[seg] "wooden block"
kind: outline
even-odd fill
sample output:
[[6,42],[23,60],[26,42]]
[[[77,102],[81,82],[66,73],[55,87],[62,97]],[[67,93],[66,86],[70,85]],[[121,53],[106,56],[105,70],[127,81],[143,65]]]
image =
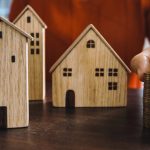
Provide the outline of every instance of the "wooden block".
[[45,66],[45,30],[47,27],[46,25],[38,15],[33,9],[31,6],[27,5],[24,9],[18,16],[14,21],[15,24],[22,29],[34,37],[34,41],[29,42],[29,50],[28,54],[29,66],[28,65],[29,69],[28,75],[29,77],[29,99],[32,100],[43,100],[45,97],[46,92],[45,89]]

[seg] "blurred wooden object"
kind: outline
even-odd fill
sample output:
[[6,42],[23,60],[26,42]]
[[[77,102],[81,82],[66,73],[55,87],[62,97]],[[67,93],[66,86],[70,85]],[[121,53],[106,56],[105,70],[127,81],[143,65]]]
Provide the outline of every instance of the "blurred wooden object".
[[[52,98],[53,106],[60,107],[66,107],[66,104],[69,104],[69,100],[71,106],[73,102],[76,107],[119,107],[127,105],[127,76],[130,70],[118,55],[93,25],[89,25],[74,42],[56,62],[49,71],[52,72]],[[73,93],[73,98],[71,97],[71,93]]]
[[28,39],[32,39],[32,37],[18,28],[7,20],[1,17],[0,18],[0,71],[0,123],[0,127],[13,128],[23,127],[27,127],[29,123],[29,115],[28,96],[28,43]]
[[43,100],[45,97],[45,74],[45,30],[47,27],[46,25],[41,19],[38,15],[33,9],[33,8],[28,5],[24,8],[24,9],[18,16],[14,21],[15,24],[22,29],[34,37],[34,41],[29,42],[29,50],[28,54],[29,66],[29,99],[32,100]]

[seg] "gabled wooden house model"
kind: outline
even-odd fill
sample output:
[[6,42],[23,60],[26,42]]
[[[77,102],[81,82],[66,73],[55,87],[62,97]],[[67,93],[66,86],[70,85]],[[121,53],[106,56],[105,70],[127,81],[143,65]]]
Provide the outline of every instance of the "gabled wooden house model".
[[45,97],[45,30],[47,27],[46,25],[38,15],[33,9],[31,6],[27,5],[24,9],[18,16],[14,21],[14,24],[21,28],[23,30],[30,34],[33,38],[34,36],[34,41],[31,41],[29,44],[29,51],[28,55],[29,63],[29,99],[32,100],[43,100]]
[[11,23],[7,20],[1,17],[0,18],[0,127],[9,128],[25,127],[28,126],[29,119],[28,92],[28,39],[32,39],[32,37]]
[[81,34],[75,41],[50,69],[50,71],[52,74],[52,96],[53,106],[60,107],[68,107],[72,106],[79,107],[119,107],[127,105],[127,74],[130,73],[130,70],[113,49],[102,36],[93,25],[89,25]]

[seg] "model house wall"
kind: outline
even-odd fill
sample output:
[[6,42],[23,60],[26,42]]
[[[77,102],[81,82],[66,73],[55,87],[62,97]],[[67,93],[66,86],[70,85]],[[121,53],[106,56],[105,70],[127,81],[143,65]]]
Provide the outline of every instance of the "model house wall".
[[[127,105],[127,75],[130,71],[128,67],[124,63],[121,59],[93,25],[89,25],[68,49],[52,67],[49,72],[52,72],[52,94],[53,106],[64,107],[70,103],[74,103],[75,107],[118,107]],[[71,101],[71,92],[73,97]]]
[[11,128],[24,127],[28,126],[29,120],[28,93],[28,38],[32,40],[32,37],[21,30],[7,20],[1,17],[0,18],[0,121],[0,125],[1,127],[6,126],[4,127]]
[[28,33],[33,37],[34,37],[34,41],[29,42],[29,51],[28,55],[29,63],[29,99],[32,100],[41,100],[45,98],[45,29],[47,28],[45,24],[34,10],[30,6],[26,6],[26,7],[18,16],[14,21],[15,24],[22,29]]

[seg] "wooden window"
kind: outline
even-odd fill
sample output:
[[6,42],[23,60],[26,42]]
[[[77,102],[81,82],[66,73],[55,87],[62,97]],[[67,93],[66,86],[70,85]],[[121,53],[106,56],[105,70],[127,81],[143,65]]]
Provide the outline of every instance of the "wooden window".
[[96,68],[95,71],[95,75],[96,77],[103,76],[104,76],[104,68]]
[[91,40],[87,41],[87,48],[95,48],[95,41],[94,40]]
[[36,38],[39,38],[39,33],[36,33]]
[[33,56],[34,52],[34,49],[31,49],[31,53]]
[[0,38],[2,38],[2,31],[0,31]]
[[36,41],[36,45],[39,46],[39,41]]
[[63,71],[63,76],[68,76],[68,77],[72,76],[72,68],[64,68]]
[[36,49],[36,54],[40,54],[40,50],[38,49]]
[[108,90],[117,90],[118,86],[117,82],[108,82]]
[[31,17],[29,16],[27,16],[27,23],[30,23],[31,21]]
[[31,41],[30,45],[33,46],[34,46],[34,41]]
[[13,56],[15,55],[11,56],[11,61],[13,64],[16,60],[15,61],[15,56]]
[[108,76],[118,76],[118,69],[116,68],[109,68],[108,71]]
[[29,34],[33,37],[34,37],[34,33]]

